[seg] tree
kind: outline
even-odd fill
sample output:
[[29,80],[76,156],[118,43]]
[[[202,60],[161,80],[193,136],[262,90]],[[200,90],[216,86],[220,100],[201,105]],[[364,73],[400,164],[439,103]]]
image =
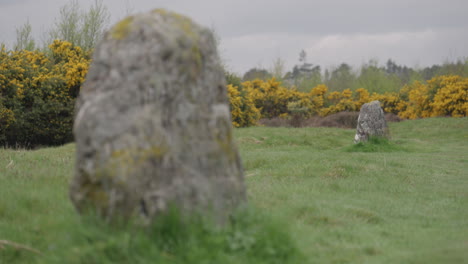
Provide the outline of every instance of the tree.
[[106,6],[103,5],[102,0],[95,0],[94,3],[87,12],[82,11],[77,0],[72,0],[60,8],[60,16],[55,22],[54,27],[49,32],[49,38],[46,44],[50,44],[53,40],[58,39],[70,42],[75,46],[79,46],[86,51],[92,50],[100,38],[110,18],[109,12]]
[[128,16],[129,16],[134,13],[134,6],[131,5],[129,1],[130,0],[126,0],[125,3],[125,15]]
[[35,49],[35,41],[32,36],[32,27],[29,21],[29,19],[24,25],[19,28],[16,29],[16,42],[14,46],[14,50],[18,51],[21,50],[27,50],[31,51]]
[[56,39],[59,39],[70,42],[76,46],[79,46],[81,40],[80,31],[79,33],[81,9],[77,0],[72,0],[60,8],[60,14],[58,20],[55,21],[54,28],[49,32],[50,38],[48,42],[49,43]]
[[276,78],[278,80],[282,80],[285,74],[285,61],[279,57],[277,57],[273,62],[272,66],[270,71],[272,76]]
[[307,62],[307,54],[305,50],[301,50],[299,54],[299,64],[294,66],[291,72],[288,72],[285,77],[285,81],[287,85],[294,86],[300,91],[308,92],[312,88],[322,83],[321,68],[319,65],[314,65]]
[[388,76],[393,76],[400,79],[401,81],[401,85],[404,85],[409,84],[413,81],[417,80],[422,81],[422,78],[419,73],[412,69],[413,68],[409,68],[406,66],[401,66],[396,64],[393,60],[389,59],[386,64],[385,68],[383,68],[383,69]]
[[81,47],[87,50],[93,49],[102,35],[103,31],[109,20],[110,16],[106,7],[102,4],[102,0],[95,0],[94,5],[90,7],[87,13],[84,14],[82,29],[82,35],[83,39],[82,40]]
[[299,62],[303,64],[306,63],[307,59],[307,54],[305,50],[301,50],[301,52],[299,54]]
[[356,80],[352,88],[358,89],[359,88],[364,88],[371,93],[398,92],[402,85],[401,80],[398,76],[400,69],[396,64],[387,62],[387,70],[384,68],[379,68],[376,61],[371,60],[369,63],[365,64],[361,67],[361,71],[359,76]]
[[226,80],[227,85],[233,85],[231,86],[241,87],[242,80],[241,79],[238,75],[232,72],[228,71],[225,70],[224,73]]
[[314,66],[313,64],[305,63],[299,67],[295,66],[293,70],[292,76],[294,80],[294,84],[299,91],[307,92],[314,87],[322,83],[321,68],[319,65]]
[[351,66],[345,63],[343,63],[337,68],[336,68],[331,72],[330,77],[327,81],[326,85],[328,86],[330,92],[331,91],[342,91],[349,88],[353,87],[356,79],[356,77],[352,70]]
[[253,68],[251,69],[245,73],[242,80],[245,81],[249,81],[257,79],[264,80],[270,79],[272,77],[271,75],[267,70],[258,68]]

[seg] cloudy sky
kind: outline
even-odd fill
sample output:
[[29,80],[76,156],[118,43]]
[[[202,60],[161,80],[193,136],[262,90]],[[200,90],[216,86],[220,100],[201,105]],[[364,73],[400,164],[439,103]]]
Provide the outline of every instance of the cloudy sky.
[[[298,62],[299,53],[303,48],[307,53],[307,62],[329,68],[346,62],[354,66],[359,66],[373,58],[383,65],[390,57],[398,63],[413,67],[421,67],[468,58],[468,0],[462,0],[281,0],[122,0],[103,0],[111,15],[110,25],[124,17],[129,10],[133,13],[142,12],[156,8],[165,8],[189,16],[200,24],[215,29],[221,39],[221,51],[223,59],[231,70],[240,74],[253,67],[271,68],[273,61],[278,58],[284,60],[288,69]],[[15,40],[15,30],[29,20],[32,25],[34,34],[39,41],[59,15],[59,8],[70,0],[0,0],[0,41],[12,45]],[[95,0],[79,0],[80,5],[85,9]]]

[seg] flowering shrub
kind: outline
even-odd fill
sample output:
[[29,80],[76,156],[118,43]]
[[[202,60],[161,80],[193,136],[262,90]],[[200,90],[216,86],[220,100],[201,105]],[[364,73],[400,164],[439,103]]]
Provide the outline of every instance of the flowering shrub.
[[429,87],[434,87],[429,90],[437,90],[430,105],[432,108],[431,116],[445,116],[462,117],[467,116],[468,110],[468,78],[462,78],[458,76],[441,76],[433,79],[428,82]]
[[[369,100],[369,101],[373,101],[376,100],[380,101],[382,109],[385,111],[383,112],[397,114],[399,113],[399,108],[401,107],[402,101],[398,93],[387,92],[383,94],[381,94],[373,93]],[[361,108],[357,108],[358,111]]]
[[[402,118],[410,119],[440,116],[449,116],[458,117],[467,116],[468,110],[468,79],[457,76],[440,76],[432,79],[425,84],[418,82],[403,87],[399,93],[389,92],[382,94],[375,93],[371,95],[366,89],[360,88],[355,91],[348,89],[339,92],[335,91],[328,94],[328,88],[322,84],[313,88],[307,93],[284,87],[274,79],[266,81],[256,80],[245,82],[240,85],[250,92],[245,96],[250,96],[254,104],[261,111],[261,118],[269,118],[278,117],[283,118],[302,119],[316,115],[326,116],[345,111],[358,111],[363,104],[375,100],[379,100],[384,111],[395,114]],[[233,111],[233,116],[238,115]],[[239,126],[239,122],[233,125]]]
[[228,91],[228,95],[229,99],[233,126],[238,127],[244,127],[256,125],[257,122],[260,117],[260,111],[256,107],[253,102],[252,96],[250,94],[249,90],[245,89],[239,90],[239,87],[231,85],[227,86]]
[[429,117],[431,112],[430,105],[429,89],[426,85],[420,82],[416,82],[411,85],[403,87],[403,88],[400,92],[400,96],[406,98],[405,102],[400,104],[399,108],[400,112],[398,113],[399,117],[413,119],[423,117]]
[[341,92],[342,93],[335,91],[329,94],[327,98],[328,100],[328,107],[324,108],[320,111],[320,115],[325,116],[336,113],[346,111],[355,111],[356,109],[356,103],[353,101],[352,96],[352,92],[350,89],[346,89]]
[[[46,53],[35,51],[6,51],[4,47],[0,48],[0,145],[27,146],[62,144],[72,140],[72,128],[74,104],[86,75],[90,63],[89,54],[68,42],[56,40],[49,46],[50,52]],[[233,125],[238,128],[255,125],[260,118],[287,118],[299,124],[302,120],[317,115],[326,116],[345,111],[358,111],[363,104],[375,100],[379,100],[385,112],[395,114],[402,118],[412,119],[439,116],[464,117],[468,112],[468,79],[458,76],[448,75],[433,78],[426,83],[417,82],[404,86],[398,93],[370,94],[364,87],[354,91],[347,89],[340,92],[329,92],[327,85],[319,84],[308,92],[301,92],[294,88],[286,88],[273,78],[265,81],[255,80],[242,83],[236,80],[227,86]]]
[[277,81],[273,78],[267,81],[264,81],[257,79],[253,81],[248,81],[243,83],[242,85],[249,93],[252,98],[255,105],[260,111],[262,117],[269,118],[279,116],[288,112],[287,106],[289,102],[298,100],[299,93],[294,89],[290,89],[280,86],[280,82]]
[[468,78],[463,78],[459,76],[447,75],[445,76],[438,76],[428,81],[427,84],[416,82],[410,86],[406,86],[401,90],[400,95],[404,101],[400,102],[398,108],[400,117],[413,119],[420,118],[442,116],[465,117],[468,113]]
[[89,60],[79,47],[74,47],[70,43],[56,40],[50,47],[50,54],[37,51],[7,51],[3,48],[0,53],[0,144],[14,146],[33,147],[37,145],[53,145],[66,143],[72,140],[72,132],[73,112],[76,96],[88,70]]
[[325,94],[327,93],[328,89],[326,85],[322,84],[321,84],[317,86],[313,88],[312,88],[308,95],[308,97],[310,101],[310,105],[309,109],[312,116],[313,115],[320,113],[320,112],[323,107],[325,103]]

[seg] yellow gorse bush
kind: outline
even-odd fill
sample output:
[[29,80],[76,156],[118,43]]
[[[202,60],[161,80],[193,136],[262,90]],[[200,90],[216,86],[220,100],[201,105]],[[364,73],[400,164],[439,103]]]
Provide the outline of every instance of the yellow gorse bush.
[[327,93],[328,89],[326,85],[321,84],[317,86],[311,89],[312,90],[308,93],[302,93],[301,99],[302,103],[303,104],[307,106],[309,111],[309,115],[315,115],[320,113],[322,108],[324,107],[325,101],[325,94]]
[[320,115],[324,116],[344,111],[355,111],[356,109],[356,104],[353,100],[352,96],[353,92],[349,89],[344,89],[341,93],[336,91],[331,93],[327,96],[327,105],[330,105],[329,106],[320,110]]
[[228,85],[227,87],[232,119],[232,123],[234,127],[244,127],[251,126],[255,125],[260,117],[260,112],[258,108],[254,104],[252,96],[250,94],[250,90],[244,89],[240,91],[238,86]]
[[[366,89],[360,88],[355,91],[346,89],[341,92],[334,91],[329,93],[326,85],[322,84],[315,87],[308,92],[302,92],[281,86],[274,78],[266,81],[259,80],[247,81],[240,85],[249,92],[244,95],[251,98],[254,106],[260,110],[261,118],[269,118],[278,117],[287,118],[300,116],[307,117],[318,115],[325,116],[344,111],[358,111],[363,104],[375,100],[380,100],[384,112],[396,114],[401,117],[411,119],[429,117],[444,116],[463,117],[468,115],[468,78],[463,78],[459,76],[440,76],[429,80],[426,84],[419,82],[404,86],[399,93],[391,92],[370,94]],[[233,120],[237,120],[241,112],[238,108],[232,107]],[[230,95],[231,105],[239,104],[239,99]],[[248,124],[232,121],[235,127],[245,126]]]
[[[380,101],[382,109],[387,113],[399,114],[399,109],[401,106],[402,101],[400,95],[397,93],[393,93],[387,92],[383,94],[373,93],[368,101],[372,101],[376,100]],[[358,111],[361,108],[357,108]]]
[[468,110],[468,78],[462,78],[458,76],[442,76],[433,79],[427,83],[430,86],[435,86],[437,91],[430,105],[431,109],[431,116],[443,116],[462,117],[467,116]]
[[86,74],[87,73],[90,61],[91,60],[87,59],[88,55],[84,53],[80,47],[74,46],[69,42],[57,40],[55,40],[49,47],[53,54],[53,57],[55,61],[54,68],[54,72],[60,73],[60,75],[65,77],[66,83],[68,89],[77,88],[84,82]]
[[459,76],[450,75],[436,77],[430,80],[425,84],[418,82],[413,83],[412,85],[406,86],[401,90],[400,95],[403,101],[399,103],[398,114],[401,117],[410,119],[432,117],[442,116],[463,117],[467,116],[468,110],[468,78],[463,78]]
[[33,146],[38,145],[62,144],[72,140],[71,131],[75,99],[84,80],[90,63],[89,56],[78,47],[73,46],[70,42],[56,40],[49,46],[50,52],[30,51],[25,50],[15,51],[0,50],[0,126],[0,144],[7,145]]
[[249,81],[242,83],[242,87],[248,91],[248,93],[252,98],[255,105],[260,111],[262,117],[266,118],[270,118],[284,114],[288,113],[287,106],[289,102],[298,100],[300,92],[294,89],[289,89],[280,85],[280,82],[276,81],[274,77],[271,80],[263,81],[258,79],[253,81]]

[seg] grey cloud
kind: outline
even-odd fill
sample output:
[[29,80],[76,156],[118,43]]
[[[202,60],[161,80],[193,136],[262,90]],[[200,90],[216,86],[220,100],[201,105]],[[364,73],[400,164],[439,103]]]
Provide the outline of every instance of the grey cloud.
[[223,43],[224,56],[233,71],[241,73],[253,67],[263,67],[268,69],[272,64],[273,59],[279,57],[285,60],[289,69],[298,62],[298,52],[303,49],[307,52],[308,62],[328,68],[338,65],[343,62],[349,63],[357,68],[371,59],[376,59],[379,63],[384,63],[390,58],[401,64],[409,66],[427,66],[468,57],[468,48],[465,43],[468,43],[468,30],[451,29],[438,31],[430,30],[415,32],[398,32],[374,34],[333,34],[321,36],[277,34],[264,34],[230,38],[229,40]]
[[[306,49],[313,62],[323,66],[345,62],[359,64],[370,58],[377,57],[383,62],[390,56],[401,63],[414,64],[442,63],[444,58],[468,56],[468,20],[465,13],[468,8],[468,1],[464,0],[316,0],[238,0],[234,1],[228,0],[102,0],[112,13],[112,24],[124,17],[127,5],[137,13],[157,8],[165,8],[189,16],[202,25],[214,28],[221,38],[223,54],[229,66],[237,72],[243,72],[254,66],[262,65],[266,67],[277,57],[282,57],[291,65],[297,61],[297,55],[301,49]],[[52,26],[53,18],[58,16],[59,8],[70,0],[0,0],[0,42],[12,42],[15,38],[15,28],[25,23],[28,17],[33,26],[33,30],[40,36],[42,30]],[[85,8],[95,0],[80,0],[79,3]],[[423,38],[425,32],[433,32],[433,38]],[[402,41],[394,40],[392,36]]]
[[455,1],[442,3],[441,1],[331,1],[318,2],[314,1],[272,1],[268,3],[264,1],[247,1],[241,0],[227,7],[231,10],[231,14],[237,17],[235,23],[229,19],[217,18],[220,23],[218,27],[228,36],[237,36],[243,34],[250,34],[258,32],[278,32],[317,34],[358,33],[372,33],[402,31],[414,31],[432,28],[442,28],[467,26],[466,11],[468,7],[468,1]]
[[32,0],[0,0],[0,6],[6,6],[10,5],[26,3],[26,2],[30,2]]

